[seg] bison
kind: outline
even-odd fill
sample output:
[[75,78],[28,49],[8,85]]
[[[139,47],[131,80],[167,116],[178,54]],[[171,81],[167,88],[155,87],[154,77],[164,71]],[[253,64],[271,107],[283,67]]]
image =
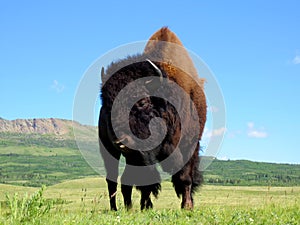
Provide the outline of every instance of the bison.
[[[160,184],[161,180],[160,175],[157,169],[157,164],[160,164],[162,169],[171,175],[174,188],[178,197],[182,196],[181,208],[193,209],[193,193],[202,182],[202,174],[198,168],[200,163],[199,152],[200,148],[199,144],[203,131],[206,119],[206,100],[203,88],[204,80],[198,78],[197,72],[187,52],[176,35],[165,27],[155,33],[149,40],[142,54],[130,56],[125,59],[112,63],[105,71],[101,71],[102,81],[101,94],[102,106],[99,117],[99,141],[100,149],[106,171],[106,178],[110,200],[110,210],[117,210],[116,203],[117,182],[119,174],[119,161],[122,154],[126,163],[121,179],[121,191],[123,195],[125,207],[129,210],[132,206],[131,194],[134,185],[141,193],[141,199],[140,204],[141,210],[152,208],[151,192],[156,198],[161,188]],[[184,94],[179,93],[182,90]]]

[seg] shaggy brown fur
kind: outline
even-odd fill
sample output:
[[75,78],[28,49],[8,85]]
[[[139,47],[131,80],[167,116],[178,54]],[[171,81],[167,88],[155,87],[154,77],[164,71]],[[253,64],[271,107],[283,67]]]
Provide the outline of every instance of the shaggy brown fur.
[[[203,88],[204,80],[198,78],[197,72],[188,53],[176,35],[165,27],[155,33],[148,42],[142,55],[133,56],[112,64],[107,68],[106,73],[112,76],[105,76],[104,70],[102,79],[103,83],[101,96],[102,104],[99,120],[100,151],[102,155],[107,173],[107,179],[111,209],[116,211],[116,196],[118,172],[118,161],[122,153],[126,160],[126,166],[121,178],[121,189],[124,199],[124,204],[129,209],[132,205],[131,197],[133,185],[141,184],[136,188],[141,191],[141,209],[152,208],[150,193],[157,197],[160,187],[160,176],[154,164],[161,163],[163,170],[172,174],[172,181],[177,195],[182,197],[182,208],[193,209],[193,193],[202,181],[202,175],[199,170],[199,141],[202,135],[206,119],[206,100]],[[111,111],[115,98],[123,88],[131,82],[140,78],[158,76],[157,71],[146,59],[152,60],[161,72],[162,76],[176,83],[188,94],[179,98],[175,90],[162,83],[159,88],[163,88],[173,102],[189,103],[191,107],[180,107],[181,112],[176,112],[176,110],[167,100],[151,96],[142,99],[135,104],[129,116],[129,121],[127,116],[120,108],[115,118],[112,118]],[[151,135],[148,127],[150,122],[155,117],[161,117],[167,125],[167,135],[161,144],[152,150],[145,152],[124,148],[123,140],[131,141],[129,137],[125,135],[126,139],[118,140],[112,128],[112,120],[122,130],[122,126],[128,122],[132,131],[136,137],[143,139]],[[142,86],[134,90],[128,90],[127,96],[132,96],[139,92],[148,93],[147,86]],[[190,104],[194,104],[198,114],[198,118],[193,117],[193,108]],[[172,163],[163,165],[163,160],[168,157],[172,159]],[[200,130],[195,129],[198,122]],[[137,170],[129,165],[138,166]],[[181,125],[189,123],[188,127]],[[196,144],[191,147],[190,143],[196,143]],[[184,116],[180,118],[179,113]],[[181,136],[183,141],[179,141]],[[179,150],[175,150],[177,146]]]
[[[163,59],[163,62],[158,63],[163,69],[167,74],[170,79],[174,81],[185,90],[186,93],[188,93],[196,106],[200,120],[200,130],[199,139],[201,137],[204,127],[206,120],[206,108],[207,108],[205,95],[204,92],[204,84],[205,80],[198,77],[198,75],[193,63],[188,53],[179,38],[171,30],[166,27],[163,27],[152,35],[149,40],[145,48],[144,53],[150,55],[158,56],[159,58]],[[179,68],[174,65],[180,65],[180,68]],[[165,44],[162,42],[168,42]]]

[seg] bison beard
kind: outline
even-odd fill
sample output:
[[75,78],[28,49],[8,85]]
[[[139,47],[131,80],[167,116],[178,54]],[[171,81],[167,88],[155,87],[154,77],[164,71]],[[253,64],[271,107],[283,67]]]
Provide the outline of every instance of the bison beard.
[[[142,210],[154,207],[150,199],[151,193],[157,198],[160,188],[160,175],[156,168],[156,163],[161,163],[162,169],[166,172],[172,174],[172,181],[178,197],[182,195],[182,201],[181,208],[193,209],[193,194],[196,189],[202,182],[202,175],[198,168],[199,166],[199,141],[201,137],[206,118],[206,107],[205,96],[201,87],[189,76],[179,69],[174,67],[169,70],[170,66],[159,62],[152,62],[146,59],[152,54],[149,45],[146,54],[129,57],[116,63],[112,63],[106,71],[106,76],[102,70],[102,79],[103,85],[101,91],[102,106],[99,118],[99,138],[100,150],[107,173],[106,177],[110,199],[110,206],[112,210],[117,210],[116,203],[116,197],[118,173],[118,166],[121,155],[123,155],[126,161],[125,169],[121,177],[121,190],[123,195],[125,207],[128,209],[132,207],[131,195],[133,184],[141,193],[141,200],[140,205]],[[125,86],[139,79],[149,77],[162,77],[178,84],[186,91],[195,104],[198,115],[198,120],[190,123],[200,125],[199,133],[194,134],[191,126],[191,133],[183,133],[182,128],[182,123],[186,120],[193,121],[188,110],[186,112],[186,118],[182,119],[172,104],[168,101],[162,98],[151,96],[150,95],[137,101],[131,109],[129,116],[124,113],[121,107],[116,116],[112,115],[111,111],[116,97]],[[124,124],[128,123],[132,133],[139,139],[145,140],[151,135],[156,135],[150,132],[149,126],[150,120],[160,117],[166,126],[166,135],[161,143],[156,147],[147,151],[131,149],[128,144],[134,142],[128,134],[124,133],[121,138],[117,138],[115,131],[123,129]],[[150,93],[156,90],[162,89],[172,98],[176,101],[180,101],[172,89],[149,78],[145,84],[134,90],[129,90],[126,96],[132,96],[138,93]],[[173,33],[164,27],[160,32],[166,33],[174,39]],[[191,147],[184,144],[193,142],[197,143]],[[169,164],[163,163],[166,158],[170,158]],[[116,125],[113,130],[112,119]],[[176,76],[180,76],[177,81]],[[186,82],[182,83],[185,78]]]

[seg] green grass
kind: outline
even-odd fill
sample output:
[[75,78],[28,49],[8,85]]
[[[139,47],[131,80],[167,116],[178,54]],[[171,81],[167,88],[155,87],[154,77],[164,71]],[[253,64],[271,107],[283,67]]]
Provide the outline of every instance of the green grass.
[[[68,181],[48,187],[43,191],[42,195],[36,195],[42,190],[38,188],[24,187],[9,185],[0,185],[0,200],[1,204],[0,213],[0,224],[299,224],[300,218],[300,187],[267,187],[213,186],[209,185],[203,186],[199,192],[195,195],[195,210],[189,211],[179,209],[180,203],[180,199],[177,198],[170,182],[163,182],[162,187],[162,191],[157,199],[153,198],[154,209],[141,212],[139,209],[139,192],[133,191],[133,209],[128,212],[124,209],[122,201],[122,196],[119,189],[117,195],[117,203],[120,211],[114,212],[109,211],[108,197],[106,187],[106,183],[104,179],[95,177]],[[24,217],[13,214],[16,210],[20,215],[20,210],[9,206],[6,195],[13,197],[17,192],[20,202],[33,198],[30,196],[38,196],[35,201],[44,203],[38,204],[31,203],[35,208],[35,216]],[[50,211],[44,211],[49,205]]]

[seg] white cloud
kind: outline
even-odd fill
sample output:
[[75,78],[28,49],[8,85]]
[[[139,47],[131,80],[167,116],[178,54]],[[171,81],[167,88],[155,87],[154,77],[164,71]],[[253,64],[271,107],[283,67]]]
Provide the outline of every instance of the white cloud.
[[247,123],[248,129],[253,129],[254,127],[254,123],[253,122],[249,122]]
[[227,135],[228,138],[235,138],[239,135],[243,133],[242,132],[241,130],[232,130],[228,132]]
[[216,158],[219,160],[226,161],[230,160],[229,159],[229,157],[225,156],[221,156]]
[[223,135],[226,131],[226,128],[225,127],[221,127],[221,128],[213,130],[212,135],[213,136],[219,136]]
[[248,122],[247,125],[248,129],[247,134],[248,137],[255,138],[265,138],[268,136],[267,132],[263,129],[265,128],[258,128],[260,129],[255,128],[255,126],[253,122]]
[[248,137],[257,138],[265,138],[269,135],[264,131],[260,131],[255,130],[251,131],[248,131]]
[[57,80],[54,80],[51,86],[51,89],[55,90],[57,93],[60,93],[64,91],[65,87],[62,83],[61,85]]
[[292,62],[294,63],[292,64],[300,64],[300,55],[296,55]]
[[215,106],[210,106],[206,109],[210,112],[218,112],[219,110],[219,108]]
[[223,135],[226,131],[226,128],[224,127],[222,127],[214,130],[210,130],[206,129],[204,132],[204,135],[202,135],[206,138],[209,138]]

